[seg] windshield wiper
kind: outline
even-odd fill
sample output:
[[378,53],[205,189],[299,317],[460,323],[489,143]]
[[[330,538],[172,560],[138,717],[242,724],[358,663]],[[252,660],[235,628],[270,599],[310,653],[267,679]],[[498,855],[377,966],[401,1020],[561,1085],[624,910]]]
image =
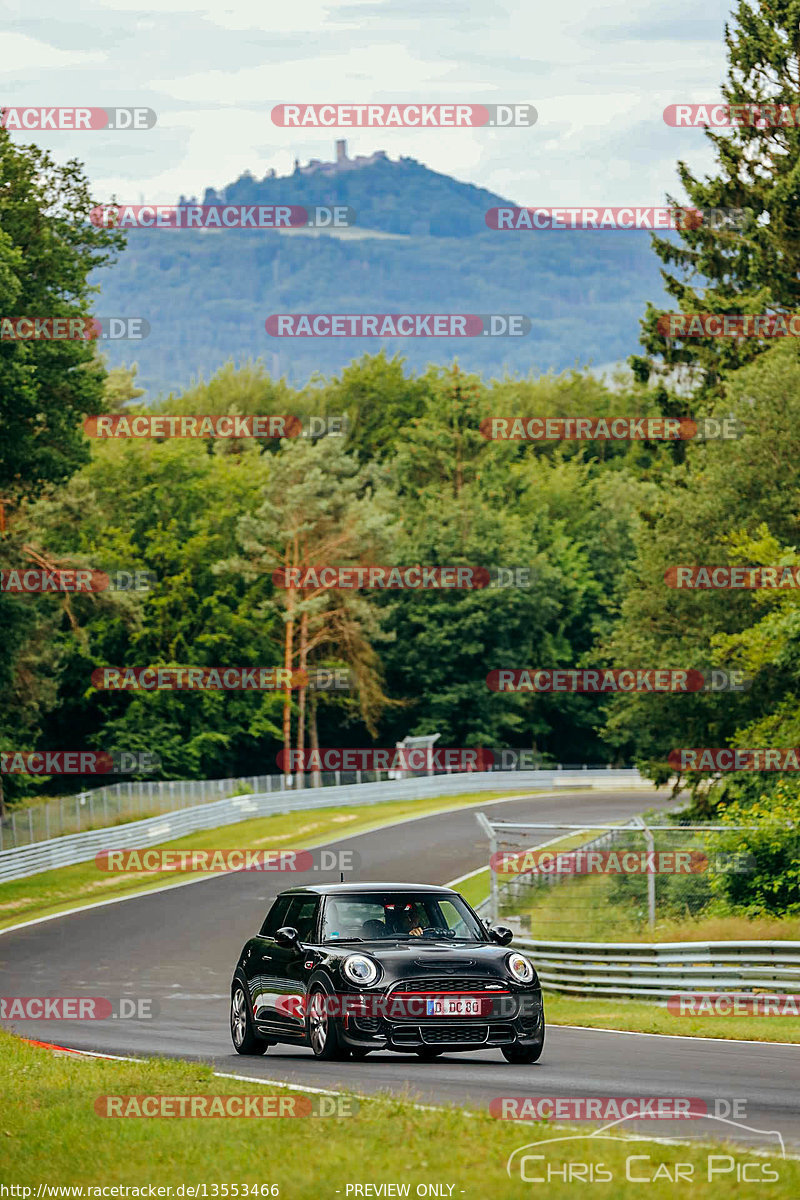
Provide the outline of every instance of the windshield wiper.
[[360,937],[348,937],[346,938],[334,938],[326,939],[326,944],[331,944],[355,942],[362,942],[365,940]]

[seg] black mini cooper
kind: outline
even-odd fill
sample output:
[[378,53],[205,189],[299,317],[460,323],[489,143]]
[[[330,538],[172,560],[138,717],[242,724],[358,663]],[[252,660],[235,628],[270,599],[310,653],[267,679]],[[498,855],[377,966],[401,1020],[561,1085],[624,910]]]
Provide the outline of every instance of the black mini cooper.
[[278,1042],[310,1047],[319,1059],[363,1058],[372,1051],[414,1052],[423,1058],[476,1049],[499,1048],[510,1063],[534,1063],[542,1055],[545,1027],[540,983],[528,959],[507,947],[513,935],[509,929],[487,927],[458,893],[447,887],[389,883],[319,885],[291,889],[278,895],[257,935],[245,943],[232,979],[231,1030],[236,1052],[256,1056]]

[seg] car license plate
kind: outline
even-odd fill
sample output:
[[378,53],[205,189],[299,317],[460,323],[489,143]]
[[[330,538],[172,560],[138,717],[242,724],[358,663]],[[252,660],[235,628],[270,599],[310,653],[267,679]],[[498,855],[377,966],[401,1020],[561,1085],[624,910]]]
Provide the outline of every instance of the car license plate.
[[481,1000],[477,998],[465,998],[444,997],[427,1000],[427,1016],[481,1016]]

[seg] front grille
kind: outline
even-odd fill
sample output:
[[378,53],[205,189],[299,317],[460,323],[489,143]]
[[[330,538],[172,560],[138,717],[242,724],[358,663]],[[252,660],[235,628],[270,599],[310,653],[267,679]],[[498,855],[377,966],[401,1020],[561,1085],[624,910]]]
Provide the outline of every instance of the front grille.
[[402,992],[457,992],[486,991],[500,993],[506,989],[501,981],[489,979],[485,977],[432,976],[419,978],[404,979],[393,985],[391,992],[398,990]]
[[421,1027],[422,1040],[426,1044],[479,1044],[487,1041],[489,1030],[486,1025],[470,1026]]
[[421,1040],[419,1027],[411,1026],[400,1026],[394,1028],[391,1032],[391,1037],[394,1042],[400,1044],[419,1044]]

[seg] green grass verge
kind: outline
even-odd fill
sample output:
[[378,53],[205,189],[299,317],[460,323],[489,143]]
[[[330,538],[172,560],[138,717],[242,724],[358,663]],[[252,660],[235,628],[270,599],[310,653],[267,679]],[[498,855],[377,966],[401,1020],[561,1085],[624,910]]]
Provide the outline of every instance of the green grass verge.
[[572,1025],[647,1033],[730,1039],[800,1043],[800,1023],[796,1016],[683,1016],[669,1012],[659,1004],[643,1001],[620,1000],[591,997],[583,998],[548,991],[545,996],[546,1021],[552,1025]]
[[694,916],[668,917],[658,912],[658,879],[656,879],[656,925],[651,929],[647,922],[646,902],[618,902],[614,901],[615,878],[610,876],[595,875],[571,879],[549,887],[537,889],[533,903],[523,899],[506,910],[509,914],[520,915],[530,920],[531,936],[546,940],[608,942],[612,929],[615,942],[707,941],[728,940],[800,940],[800,916],[750,918],[724,912],[707,910]]
[[[275,1184],[285,1200],[344,1200],[346,1184],[406,1184],[412,1197],[418,1184],[451,1184],[453,1198],[511,1200],[530,1193],[531,1184],[506,1176],[505,1163],[511,1151],[539,1139],[588,1132],[536,1123],[514,1124],[492,1118],[485,1112],[467,1115],[455,1108],[419,1110],[408,1096],[363,1099],[355,1115],[337,1118],[110,1118],[97,1115],[94,1102],[99,1096],[199,1095],[297,1095],[272,1086],[214,1077],[210,1068],[200,1064],[158,1059],[131,1063],[61,1057],[0,1032],[0,1140],[4,1183],[36,1189],[40,1185],[168,1187],[208,1185],[207,1196],[236,1195],[232,1187]],[[660,1176],[646,1188],[649,1200],[665,1200],[676,1196],[675,1164],[689,1164],[692,1172],[691,1196],[705,1200],[719,1195],[719,1180],[736,1181],[734,1161],[726,1174],[708,1180],[709,1156],[730,1153],[736,1163],[753,1162],[752,1173],[771,1171],[778,1181],[769,1183],[769,1197],[784,1200],[800,1195],[800,1163],[713,1145],[664,1145],[649,1141],[587,1141],[585,1137],[532,1149],[545,1155],[545,1162],[529,1165],[533,1175],[572,1162],[603,1163],[614,1179],[591,1187],[599,1200],[642,1197],[642,1183],[626,1181],[626,1158],[638,1155],[630,1174]],[[575,1183],[556,1176],[546,1189],[549,1200],[576,1196]],[[737,1197],[764,1196],[764,1183],[737,1184]],[[333,1087],[342,1072],[331,1069]]]
[[[670,1013],[665,1007],[653,1002],[591,997],[585,998],[562,993],[546,992],[547,1024],[573,1025],[647,1033],[716,1038],[800,1043],[800,1021],[790,1016],[783,1017],[682,1015]],[[783,923],[775,921],[744,923],[749,933],[741,933],[741,920],[735,919],[735,930],[720,920],[691,925],[692,937],[685,936],[690,926],[686,923],[678,926],[674,936],[668,937],[659,929],[653,938],[640,937],[635,940],[725,940],[726,934],[730,938],[776,938],[775,927],[781,926],[784,937],[798,937],[797,918],[792,918]],[[489,869],[468,877],[457,888],[474,907],[487,897],[489,885]],[[630,940],[620,936],[613,913],[609,918],[603,917],[606,941],[612,928],[615,940]],[[541,932],[538,936],[546,939],[557,935]]]
[[[201,831],[177,840],[160,843],[163,849],[225,849],[238,848],[261,849],[302,847],[380,827],[390,822],[422,816],[452,808],[481,806],[515,793],[503,791],[381,803],[374,806],[349,806],[276,815],[248,820],[216,829]],[[102,871],[91,861],[0,884],[0,929],[27,920],[54,914],[79,905],[147,891],[171,883],[178,883],[202,873],[195,872],[127,873],[109,873]],[[286,886],[292,885],[288,875]]]

